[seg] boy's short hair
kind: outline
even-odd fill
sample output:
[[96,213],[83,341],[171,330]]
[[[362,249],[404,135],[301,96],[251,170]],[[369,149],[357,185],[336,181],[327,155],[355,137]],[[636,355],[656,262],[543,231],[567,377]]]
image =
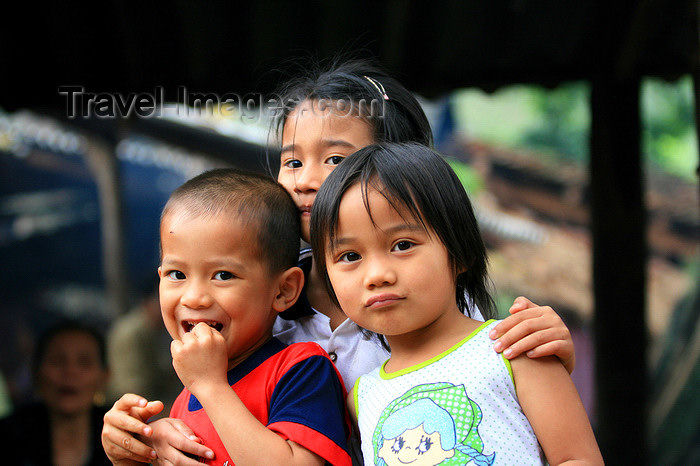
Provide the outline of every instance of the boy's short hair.
[[280,272],[296,265],[298,260],[300,231],[300,221],[298,209],[288,192],[279,184],[267,176],[252,172],[233,168],[220,168],[207,171],[187,181],[172,193],[161,214],[161,223],[166,216],[177,211],[184,211],[189,215],[212,217],[220,215],[230,215],[247,227],[255,228],[258,241],[258,253],[261,260],[265,262],[272,273]]

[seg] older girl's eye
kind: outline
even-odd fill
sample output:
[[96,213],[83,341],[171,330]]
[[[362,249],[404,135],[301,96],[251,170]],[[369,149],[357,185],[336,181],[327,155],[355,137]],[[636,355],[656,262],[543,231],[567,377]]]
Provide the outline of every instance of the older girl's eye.
[[329,165],[337,165],[343,161],[345,157],[337,155],[334,155],[329,157],[326,161]]
[[300,160],[296,159],[290,159],[284,163],[284,166],[288,168],[294,169],[301,168],[302,164]]
[[167,275],[170,279],[175,280],[183,280],[186,278],[184,273],[178,270],[174,270],[169,272],[168,271]]
[[220,280],[223,281],[232,279],[234,276],[231,272],[225,271],[218,271],[220,272],[216,272],[215,276],[214,276],[216,280]]
[[398,251],[402,251],[407,250],[414,246],[414,245],[415,244],[410,241],[404,240],[397,242],[392,249],[393,250]]
[[362,257],[358,254],[354,252],[349,252],[341,255],[339,259],[340,262],[353,262],[358,260]]

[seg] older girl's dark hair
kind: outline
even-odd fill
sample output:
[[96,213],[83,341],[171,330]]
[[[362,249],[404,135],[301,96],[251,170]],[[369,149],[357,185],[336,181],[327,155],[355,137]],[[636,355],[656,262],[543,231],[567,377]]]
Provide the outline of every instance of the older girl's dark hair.
[[309,100],[350,103],[354,110],[348,113],[366,120],[373,129],[375,142],[417,142],[430,146],[433,142],[430,124],[420,104],[414,95],[400,83],[389,75],[378,65],[368,59],[349,59],[343,61],[342,57],[337,57],[327,65],[316,62],[306,66],[300,73],[282,85],[275,95],[278,102],[278,111],[273,121],[273,132],[280,140],[285,122],[298,105]]
[[266,175],[233,168],[219,168],[204,172],[187,181],[172,193],[161,214],[161,224],[164,217],[172,212],[198,216],[209,216],[226,215],[256,229],[255,234],[260,259],[264,261],[271,272],[276,273],[295,266],[298,259],[300,228],[300,220],[298,210],[288,192],[278,183]]
[[457,281],[456,298],[459,307],[470,316],[474,315],[475,304],[485,319],[495,317],[495,305],[489,291],[486,249],[467,193],[454,172],[441,155],[430,148],[416,143],[383,143],[368,146],[347,157],[328,177],[322,185],[315,199],[310,224],[313,257],[325,279],[326,285],[333,300],[338,303],[326,270],[326,251],[334,243],[337,231],[339,207],[344,193],[355,184],[360,184],[367,212],[371,214],[367,196],[368,189],[377,189],[397,211],[411,216],[425,227],[427,231],[433,231],[446,248]]

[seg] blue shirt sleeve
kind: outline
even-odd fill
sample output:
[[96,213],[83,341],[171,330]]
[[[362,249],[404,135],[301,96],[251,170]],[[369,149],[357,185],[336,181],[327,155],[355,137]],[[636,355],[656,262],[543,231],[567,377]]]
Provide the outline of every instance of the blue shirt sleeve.
[[337,374],[332,362],[324,356],[314,355],[295,364],[279,381],[273,392],[269,412],[269,425],[278,422],[291,422],[301,424],[319,432],[347,451],[347,439],[349,434],[345,406],[345,390]]

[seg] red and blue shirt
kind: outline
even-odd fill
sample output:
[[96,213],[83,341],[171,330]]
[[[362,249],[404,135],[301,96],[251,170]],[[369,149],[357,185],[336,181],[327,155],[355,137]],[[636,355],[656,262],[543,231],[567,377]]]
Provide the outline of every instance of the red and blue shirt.
[[[346,393],[341,377],[325,351],[316,343],[298,343],[287,346],[274,337],[244,361],[229,371],[227,375],[229,384],[248,409],[259,421],[285,439],[293,441],[324,458],[330,465],[351,465],[351,460],[347,448],[350,425],[345,405]],[[233,466],[233,462],[199,401],[185,388],[175,401],[171,411],[171,417],[183,420],[215,454],[215,460],[198,459],[206,464]]]

